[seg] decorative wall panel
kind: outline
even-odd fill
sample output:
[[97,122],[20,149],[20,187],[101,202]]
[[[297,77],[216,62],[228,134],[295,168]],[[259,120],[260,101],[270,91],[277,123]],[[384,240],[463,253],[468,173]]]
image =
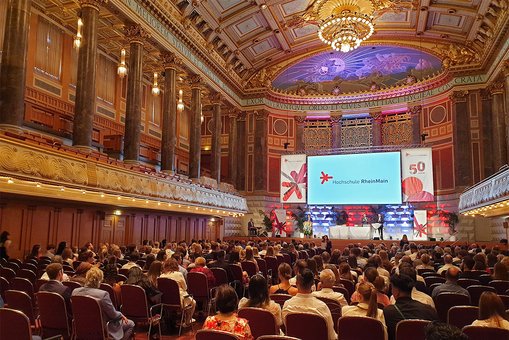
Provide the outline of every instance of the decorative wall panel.
[[412,123],[411,119],[410,114],[406,113],[405,114],[391,115],[387,115],[383,117],[382,128],[382,145],[407,145],[412,144]]
[[332,146],[332,129],[329,121],[323,120],[316,120],[314,121],[306,121],[304,129],[304,140],[305,150],[309,150],[330,149]]
[[341,141],[341,145],[343,148],[348,147],[365,147],[373,145],[372,134],[372,129],[371,118],[361,118],[357,119],[346,119],[342,120]]

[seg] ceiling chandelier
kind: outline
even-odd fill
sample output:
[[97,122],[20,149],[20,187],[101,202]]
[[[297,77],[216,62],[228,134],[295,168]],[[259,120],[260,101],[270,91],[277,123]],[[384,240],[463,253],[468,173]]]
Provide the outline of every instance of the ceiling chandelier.
[[380,1],[374,0],[317,0],[313,5],[314,14],[319,23],[318,36],[322,42],[329,45],[336,51],[347,52],[351,51],[359,47],[361,43],[370,37],[374,32],[373,15],[374,11],[380,7]]

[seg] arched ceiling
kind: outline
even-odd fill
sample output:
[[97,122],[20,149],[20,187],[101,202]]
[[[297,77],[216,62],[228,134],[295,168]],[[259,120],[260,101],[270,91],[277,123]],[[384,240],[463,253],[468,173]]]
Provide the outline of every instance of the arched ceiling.
[[336,94],[369,90],[373,87],[380,88],[411,83],[439,72],[442,68],[441,62],[437,57],[415,49],[395,46],[362,46],[352,52],[346,53],[327,51],[304,59],[288,67],[275,78],[272,83],[273,88],[286,91],[302,90],[307,94],[322,93]]

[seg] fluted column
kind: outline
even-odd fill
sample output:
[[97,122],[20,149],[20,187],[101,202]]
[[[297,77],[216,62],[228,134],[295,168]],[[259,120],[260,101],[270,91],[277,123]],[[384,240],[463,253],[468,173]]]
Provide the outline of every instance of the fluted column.
[[417,145],[421,144],[421,132],[420,128],[421,116],[422,106],[420,105],[416,105],[409,110],[410,116],[411,114],[412,132],[412,144]]
[[504,82],[495,82],[490,86],[490,90],[492,97],[492,133],[493,149],[492,149],[494,172],[498,171],[501,166],[507,163],[506,129],[505,123],[504,100]]
[[139,154],[141,139],[141,114],[142,96],[143,74],[143,45],[148,35],[140,25],[133,25],[125,28],[126,34],[130,44],[129,69],[127,85],[126,115],[124,141],[124,161],[137,163],[139,160]]
[[455,186],[457,187],[461,186],[465,187],[473,184],[472,166],[465,166],[472,164],[471,132],[470,125],[470,116],[468,102],[468,91],[454,91],[449,98],[452,103],[453,125],[454,166],[455,180]]
[[243,111],[238,113],[237,120],[237,139],[236,144],[238,145],[237,150],[238,157],[237,160],[237,173],[236,186],[237,190],[241,191],[246,190],[246,174],[247,152],[247,131],[246,112]]
[[268,142],[268,112],[263,110],[255,111],[255,125],[254,148],[254,157],[256,165],[254,172],[254,189],[257,191],[267,191],[267,186]]
[[502,74],[504,79],[505,109],[505,125],[506,131],[505,129],[506,150],[507,154],[506,161],[509,165],[509,60],[505,60],[503,63],[503,70]]
[[97,45],[97,30],[100,5],[105,4],[108,0],[81,0],[81,18],[83,23],[82,30],[82,39],[78,54],[78,63],[76,89],[76,95],[73,126],[73,146],[89,148],[92,146],[92,138],[94,117],[96,109],[96,68],[98,52]]
[[337,149],[341,147],[341,121],[342,115],[340,114],[335,114],[330,117],[332,132],[332,147],[333,149]]
[[211,163],[211,174],[212,178],[216,180],[219,186],[221,179],[221,129],[222,131],[221,105],[222,97],[220,93],[214,95],[212,99],[213,109],[213,124],[212,143],[211,152],[212,156]]
[[6,23],[0,23],[0,25],[5,25],[2,61],[0,75],[0,127],[18,129],[23,125],[24,113],[24,102],[27,56],[28,38],[31,0],[10,0],[7,7]]
[[198,74],[191,77],[190,83],[192,92],[191,101],[191,108],[190,131],[189,173],[189,177],[192,179],[196,179],[200,178],[201,148],[201,114],[202,116],[201,97],[202,79]]
[[237,143],[237,109],[233,108],[228,111],[229,124],[228,147],[228,154],[229,176],[231,184],[235,186],[237,185],[237,177],[238,149],[239,147]]
[[176,84],[177,70],[182,61],[173,53],[169,52],[166,52],[161,55],[163,62],[165,77],[164,105],[162,117],[161,159],[161,171],[172,174],[176,172],[175,155],[177,136],[176,122],[177,120],[177,93]]
[[305,123],[306,117],[304,116],[295,116],[296,126],[296,151],[305,151]]
[[381,146],[382,144],[382,130],[381,126],[382,122],[382,116],[381,112],[377,111],[378,112],[370,112],[370,116],[372,117],[372,145],[375,146]]

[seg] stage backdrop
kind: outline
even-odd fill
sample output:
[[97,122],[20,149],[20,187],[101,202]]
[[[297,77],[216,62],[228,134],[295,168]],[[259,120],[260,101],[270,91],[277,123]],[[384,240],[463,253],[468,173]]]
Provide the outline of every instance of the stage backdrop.
[[414,223],[413,236],[413,240],[427,240],[428,235],[427,230],[427,211],[425,210],[414,210]]
[[281,156],[281,169],[280,192],[280,202],[285,203],[306,203],[307,195],[307,171],[306,154],[299,154],[297,155],[285,155]]
[[433,171],[432,158],[432,148],[416,148],[414,149],[402,149],[401,152],[403,201],[408,202],[426,202],[434,200]]

